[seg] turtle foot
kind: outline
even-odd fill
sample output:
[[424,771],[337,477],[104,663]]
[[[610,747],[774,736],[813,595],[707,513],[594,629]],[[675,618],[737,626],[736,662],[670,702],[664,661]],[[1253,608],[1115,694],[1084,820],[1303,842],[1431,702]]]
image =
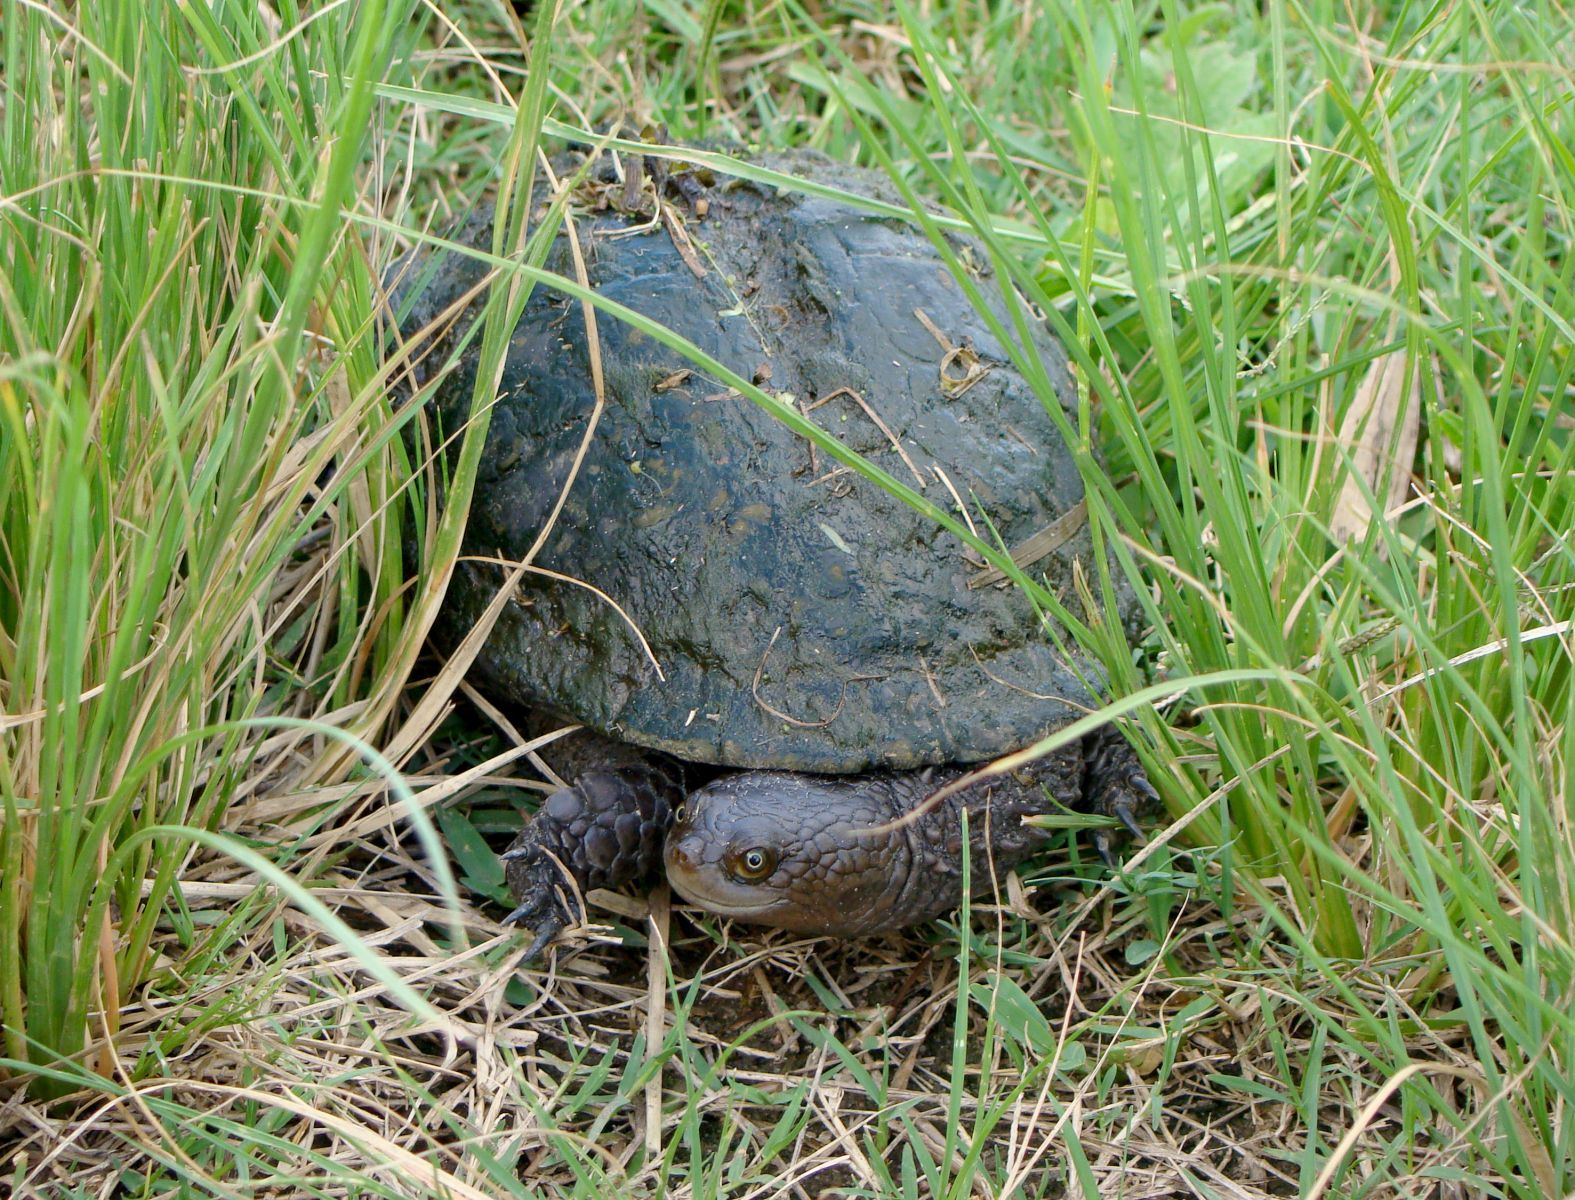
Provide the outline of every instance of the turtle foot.
[[570,908],[564,886],[568,881],[565,871],[535,841],[527,841],[534,826],[527,828],[510,848],[500,856],[505,865],[510,888],[520,903],[502,922],[505,926],[517,925],[532,932],[535,936],[524,956],[525,961],[534,961],[577,916]]
[[1122,828],[1101,828],[1094,831],[1092,838],[1095,849],[1108,867],[1114,869],[1120,864],[1116,850],[1129,839],[1141,843],[1145,837],[1144,821],[1159,809],[1160,799],[1134,750],[1115,728],[1106,726],[1089,735],[1084,744],[1084,781],[1082,811],[1116,819]]
[[508,885],[519,905],[504,921],[531,930],[535,936],[525,956],[532,960],[583,914],[583,894],[593,888],[615,888],[651,874],[660,864],[662,847],[684,789],[680,773],[660,763],[587,773],[572,786],[553,793],[502,856]]

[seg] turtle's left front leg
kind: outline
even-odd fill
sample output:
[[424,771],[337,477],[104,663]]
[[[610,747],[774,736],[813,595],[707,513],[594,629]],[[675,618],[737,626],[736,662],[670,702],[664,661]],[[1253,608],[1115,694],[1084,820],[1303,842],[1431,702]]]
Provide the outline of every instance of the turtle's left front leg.
[[[1144,837],[1143,821],[1160,806],[1160,799],[1135,751],[1115,726],[1106,725],[1088,735],[1082,743],[1084,770],[1082,798],[1077,807],[1082,811],[1115,818],[1135,838],[1140,840]],[[1107,865],[1114,867],[1116,862],[1115,850],[1121,833],[1111,828],[1100,828],[1093,833],[1094,846]]]

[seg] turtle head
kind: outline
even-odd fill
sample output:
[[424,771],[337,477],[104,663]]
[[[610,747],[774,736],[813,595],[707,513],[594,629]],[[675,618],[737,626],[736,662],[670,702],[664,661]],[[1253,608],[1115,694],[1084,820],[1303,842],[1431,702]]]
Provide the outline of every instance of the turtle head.
[[809,934],[856,936],[898,928],[916,919],[903,902],[914,867],[913,843],[891,823],[895,814],[889,776],[834,777],[777,771],[750,771],[719,779],[690,794],[665,845],[667,878],[680,895],[705,909],[743,921]]

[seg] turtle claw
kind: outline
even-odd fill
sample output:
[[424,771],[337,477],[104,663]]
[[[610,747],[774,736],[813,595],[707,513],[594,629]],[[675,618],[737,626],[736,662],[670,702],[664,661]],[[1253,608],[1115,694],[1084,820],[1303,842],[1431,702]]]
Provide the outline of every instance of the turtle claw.
[[1122,859],[1116,850],[1129,840],[1140,845],[1146,840],[1146,833],[1139,819],[1139,814],[1147,811],[1159,799],[1146,780],[1137,780],[1143,785],[1113,797],[1105,797],[1101,810],[1105,815],[1118,821],[1122,828],[1100,827],[1092,831],[1093,846],[1107,869],[1114,873],[1122,867]]
[[1119,871],[1122,862],[1115,852],[1116,846],[1116,840],[1111,829],[1107,828],[1098,828],[1092,832],[1092,841],[1095,849],[1107,869],[1113,873]]
[[534,899],[514,909],[501,923],[506,926],[519,924],[531,930],[535,935],[523,957],[526,962],[534,961],[543,953],[567,924],[561,914],[552,911],[540,912],[541,906]]
[[[1121,828],[1119,841],[1130,840],[1140,845],[1146,841],[1146,831],[1139,817],[1154,811],[1160,802],[1158,794],[1146,778],[1137,773],[1121,781],[1121,786],[1111,788],[1100,799],[1098,811],[1118,822]],[[1119,864],[1114,852],[1118,841],[1118,830],[1104,827],[1095,834],[1095,846],[1107,866],[1113,868]]]
[[519,926],[533,933],[534,937],[524,955],[525,962],[537,959],[572,921],[561,892],[564,879],[558,864],[534,841],[523,838],[499,856],[506,863],[510,887],[521,903],[501,921],[504,926]]
[[524,961],[535,961],[570,923],[569,915],[564,910],[561,902],[554,889],[550,891],[539,891],[528,898],[504,918],[502,923],[506,926],[519,926],[535,935],[523,957]]
[[1139,814],[1156,808],[1160,802],[1159,795],[1146,778],[1140,776],[1127,782],[1136,794],[1135,798],[1130,792],[1119,797],[1110,806],[1111,813],[1125,828],[1135,841],[1142,842],[1145,838],[1145,831],[1139,819]]
[[551,945],[567,923],[561,914],[553,913],[547,915],[533,926],[536,935],[522,957],[524,962],[533,962]]
[[534,897],[517,907],[501,920],[501,924],[505,926],[519,925],[532,930],[537,930],[552,915],[550,910],[543,912],[543,905]]

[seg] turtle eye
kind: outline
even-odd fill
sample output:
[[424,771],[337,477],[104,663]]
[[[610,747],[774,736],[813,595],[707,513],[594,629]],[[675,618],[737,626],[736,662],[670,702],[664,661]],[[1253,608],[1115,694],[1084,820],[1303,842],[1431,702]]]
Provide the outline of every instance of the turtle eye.
[[729,874],[739,881],[749,883],[758,882],[769,876],[776,869],[777,859],[776,853],[765,847],[756,846],[739,851],[735,850],[728,855],[725,865]]

